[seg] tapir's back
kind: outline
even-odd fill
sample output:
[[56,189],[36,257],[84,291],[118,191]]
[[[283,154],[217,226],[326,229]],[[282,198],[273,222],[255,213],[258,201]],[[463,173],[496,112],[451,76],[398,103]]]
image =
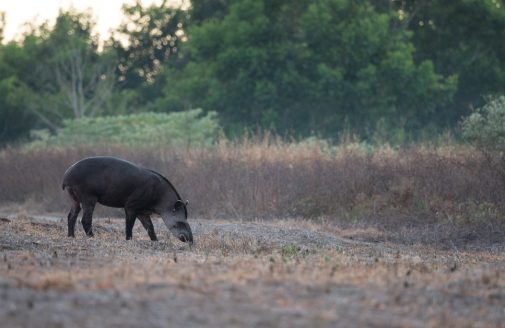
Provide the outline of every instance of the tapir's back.
[[107,206],[118,207],[123,207],[128,197],[134,192],[145,185],[149,180],[158,179],[151,171],[144,169],[130,162],[112,157],[91,157],[82,160],[69,167],[64,175],[63,182],[63,189],[69,187],[73,189],[76,194],[85,195],[89,197],[94,197],[100,203]]

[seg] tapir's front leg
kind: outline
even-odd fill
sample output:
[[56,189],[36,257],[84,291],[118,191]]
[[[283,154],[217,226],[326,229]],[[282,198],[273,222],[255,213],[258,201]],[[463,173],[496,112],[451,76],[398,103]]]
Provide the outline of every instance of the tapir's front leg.
[[125,228],[126,236],[126,240],[131,240],[132,238],[132,230],[137,216],[136,211],[131,209],[125,208],[126,222],[126,230]]
[[149,215],[139,215],[138,217],[144,227],[147,231],[149,236],[152,241],[157,241],[157,238],[155,233],[153,224],[151,219]]

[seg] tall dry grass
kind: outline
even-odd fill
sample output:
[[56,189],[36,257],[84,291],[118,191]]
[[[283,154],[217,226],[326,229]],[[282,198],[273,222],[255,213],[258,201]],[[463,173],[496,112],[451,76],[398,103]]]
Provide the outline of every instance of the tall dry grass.
[[328,151],[317,144],[296,144],[268,138],[231,143],[223,141],[213,147],[199,148],[153,148],[135,149],[113,146],[23,150],[7,148],[0,153],[0,204],[23,203],[44,211],[66,211],[68,202],[61,188],[61,179],[67,167],[81,158],[96,155],[111,155],[123,158],[156,170],[172,181],[183,197],[189,199],[191,215],[207,218],[223,218],[324,217],[349,222],[363,221],[410,225],[441,220],[460,222],[499,220],[504,212],[505,183],[498,172],[477,152],[461,146],[451,146],[435,148],[419,146],[397,151],[385,146],[370,152],[364,152],[350,144]]

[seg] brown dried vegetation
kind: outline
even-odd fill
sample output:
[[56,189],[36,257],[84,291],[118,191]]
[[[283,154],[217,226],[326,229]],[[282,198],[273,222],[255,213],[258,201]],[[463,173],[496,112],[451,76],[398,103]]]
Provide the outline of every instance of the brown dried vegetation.
[[137,326],[160,327],[172,326],[211,327],[238,326],[287,327],[373,327],[382,326],[405,327],[447,326],[498,327],[503,323],[505,303],[504,247],[484,250],[445,250],[426,245],[404,246],[387,242],[369,242],[360,237],[366,234],[380,241],[382,232],[372,229],[341,229],[330,223],[319,223],[296,220],[248,221],[193,220],[196,242],[192,250],[164,232],[161,220],[154,220],[161,237],[159,242],[151,242],[139,224],[134,228],[134,241],[123,241],[124,221],[119,219],[95,220],[96,236],[89,239],[78,233],[76,239],[65,238],[65,220],[32,218],[21,215],[0,221],[0,322],[7,326],[45,327],[50,326]]
[[[66,168],[83,157],[95,155],[111,155],[124,158],[159,171],[170,179],[184,197],[190,200],[190,215],[194,217],[215,218],[266,219],[291,217],[330,220],[346,226],[370,226],[389,231],[389,238],[401,239],[399,232],[404,233],[414,227],[418,230],[407,241],[463,245],[469,242],[499,243],[504,241],[505,179],[480,153],[461,146],[430,148],[420,146],[402,150],[393,150],[387,146],[371,152],[363,152],[350,144],[329,151],[320,145],[290,144],[270,138],[260,140],[245,140],[235,144],[224,141],[213,147],[197,148],[137,149],[109,146],[98,148],[37,149],[28,151],[10,149],[0,152],[0,206],[16,210],[18,204],[31,211],[60,213],[67,210],[68,201],[61,189],[61,179]],[[97,214],[104,216],[123,216],[122,211],[99,208]]]
[[[478,153],[463,147],[430,148],[418,147],[398,151],[385,147],[368,154],[350,145],[331,150],[318,146],[296,145],[266,139],[233,144],[223,142],[211,148],[132,149],[108,146],[98,148],[16,150],[8,149],[0,152],[0,209],[11,216],[0,217],[0,324],[7,327],[187,326],[196,327],[253,326],[261,327],[500,327],[505,320],[505,251],[505,189],[503,176]],[[61,189],[61,178],[66,168],[75,161],[90,155],[115,155],[157,170],[167,176],[190,203],[190,222],[196,239],[192,249],[171,237],[159,218],[153,219],[160,242],[151,242],[140,224],[135,225],[133,241],[125,241],[122,211],[98,208],[94,222],[95,237],[87,240],[79,225],[76,239],[66,238],[67,200]],[[50,218],[34,217],[26,213],[52,213]]]

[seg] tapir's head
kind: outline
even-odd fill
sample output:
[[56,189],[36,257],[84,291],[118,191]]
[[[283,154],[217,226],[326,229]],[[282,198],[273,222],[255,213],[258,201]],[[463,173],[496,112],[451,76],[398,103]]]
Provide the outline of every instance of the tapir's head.
[[177,238],[183,242],[188,242],[193,245],[193,237],[191,229],[187,221],[187,209],[188,201],[184,202],[181,200],[177,200],[169,209],[169,210],[161,216],[165,224],[168,228]]

